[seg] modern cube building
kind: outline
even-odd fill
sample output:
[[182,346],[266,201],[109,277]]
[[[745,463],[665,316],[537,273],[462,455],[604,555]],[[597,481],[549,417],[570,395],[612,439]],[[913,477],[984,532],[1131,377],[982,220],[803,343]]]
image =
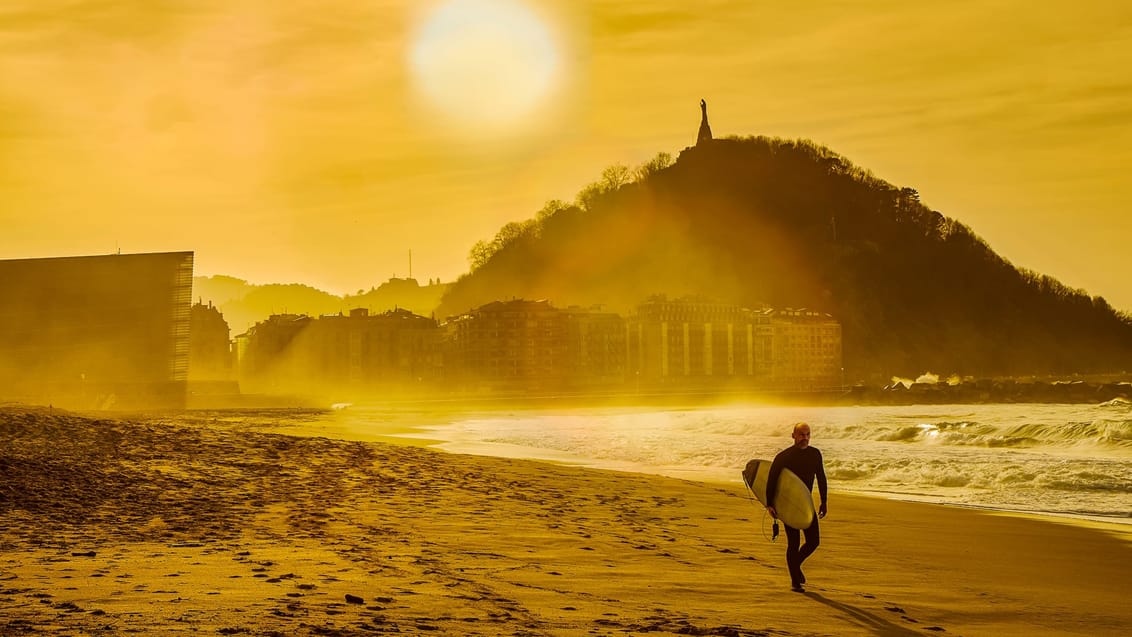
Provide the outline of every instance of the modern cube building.
[[162,253],[0,260],[0,399],[88,408],[122,408],[183,407],[187,380],[193,260],[193,252]]

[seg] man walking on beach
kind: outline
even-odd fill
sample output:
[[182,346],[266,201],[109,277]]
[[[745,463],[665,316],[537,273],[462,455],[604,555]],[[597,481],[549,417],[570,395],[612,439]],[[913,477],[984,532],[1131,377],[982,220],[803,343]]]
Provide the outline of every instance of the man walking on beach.
[[[792,584],[792,591],[804,592],[803,584],[806,580],[801,568],[802,563],[819,547],[820,535],[818,519],[824,518],[827,512],[827,485],[822,456],[819,450],[809,445],[811,432],[808,424],[801,422],[794,425],[792,433],[794,444],[776,455],[768,474],[767,485],[767,511],[773,518],[777,519],[774,500],[779,477],[783,468],[788,468],[801,479],[811,493],[815,478],[817,479],[820,498],[820,505],[817,516],[809,527],[803,530],[795,529],[787,525],[785,531],[788,540],[786,558]],[[805,534],[805,544],[800,546],[801,533]]]

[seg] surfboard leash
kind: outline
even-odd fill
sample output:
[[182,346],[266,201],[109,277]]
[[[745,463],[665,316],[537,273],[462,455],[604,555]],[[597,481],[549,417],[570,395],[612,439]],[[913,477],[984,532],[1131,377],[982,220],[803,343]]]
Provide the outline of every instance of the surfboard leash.
[[749,501],[754,505],[762,509],[763,517],[760,524],[760,529],[764,538],[768,541],[775,542],[780,534],[780,528],[778,519],[773,519],[770,539],[767,538],[765,521],[768,514],[765,507],[754,497],[754,493],[749,484],[744,479],[744,483],[747,488],[748,496]]

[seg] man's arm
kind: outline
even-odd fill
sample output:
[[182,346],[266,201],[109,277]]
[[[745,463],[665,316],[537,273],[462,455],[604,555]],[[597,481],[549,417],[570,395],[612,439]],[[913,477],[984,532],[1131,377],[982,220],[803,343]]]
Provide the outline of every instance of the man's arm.
[[819,517],[825,517],[827,510],[827,501],[828,489],[827,480],[824,469],[824,461],[819,451],[818,454],[818,460],[816,476],[820,499]]

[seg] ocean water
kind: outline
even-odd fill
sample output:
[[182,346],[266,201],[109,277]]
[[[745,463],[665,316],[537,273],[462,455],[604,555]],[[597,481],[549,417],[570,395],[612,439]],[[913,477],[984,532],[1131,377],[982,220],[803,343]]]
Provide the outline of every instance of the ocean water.
[[[434,446],[452,452],[551,460],[579,465],[733,484],[742,489],[740,471],[750,458],[769,458],[790,444],[791,424],[802,420],[812,425],[812,445],[822,450],[831,489],[938,503],[1096,519],[1132,524],[1132,404],[1118,400],[1098,405],[1031,404],[846,407],[786,407],[742,406],[682,409],[641,408],[581,409],[470,413],[421,427],[418,433],[406,435],[440,441]],[[381,416],[377,411],[348,407],[328,416],[354,431],[364,431]]]
[[456,453],[549,460],[577,465],[729,484],[743,491],[740,472],[750,458],[770,458],[790,444],[791,424],[804,420],[812,426],[812,445],[822,451],[831,489],[916,501],[1132,523],[1132,403],[1119,399],[1101,404],[1037,404],[810,407],[582,408],[476,411],[390,409],[341,404],[328,411],[269,412],[189,412],[173,419],[232,424],[296,435],[315,435],[352,440],[387,440],[395,438]]

